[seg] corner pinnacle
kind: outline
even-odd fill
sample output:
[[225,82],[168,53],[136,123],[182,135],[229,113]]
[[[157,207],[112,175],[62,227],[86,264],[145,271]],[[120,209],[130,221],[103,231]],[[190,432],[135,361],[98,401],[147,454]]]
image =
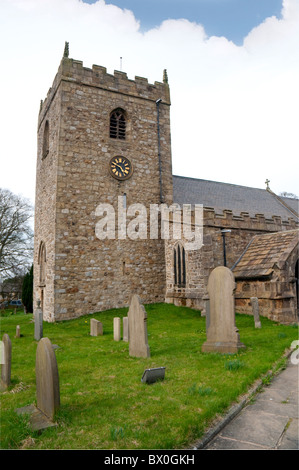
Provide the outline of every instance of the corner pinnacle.
[[167,71],[168,70],[164,69],[163,74],[163,82],[166,84],[168,84],[168,78]]
[[63,52],[63,57],[68,58],[69,56],[69,42],[65,42],[64,53]]

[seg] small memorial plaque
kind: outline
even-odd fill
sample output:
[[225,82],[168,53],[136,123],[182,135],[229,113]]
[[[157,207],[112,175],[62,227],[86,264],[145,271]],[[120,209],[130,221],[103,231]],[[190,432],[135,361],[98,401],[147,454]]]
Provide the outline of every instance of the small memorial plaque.
[[151,384],[149,383],[153,383],[159,380],[164,380],[165,376],[165,367],[160,367],[158,368],[146,369],[143,374],[141,381],[141,382]]

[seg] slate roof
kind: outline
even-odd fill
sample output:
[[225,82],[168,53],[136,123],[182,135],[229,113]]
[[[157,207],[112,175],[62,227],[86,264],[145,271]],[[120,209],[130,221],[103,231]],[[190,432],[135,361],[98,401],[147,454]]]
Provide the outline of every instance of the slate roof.
[[286,197],[280,197],[280,199],[284,202],[298,214],[299,214],[299,201],[298,199],[294,199]]
[[236,279],[257,278],[269,277],[272,273],[276,264],[281,270],[285,262],[293,250],[299,243],[299,230],[291,230],[289,231],[285,231],[260,235],[256,235],[251,241],[236,264],[232,269]]
[[[231,210],[233,214],[239,216],[243,212],[249,213],[250,217],[254,217],[258,214],[262,214],[267,218],[271,218],[274,216],[280,216],[283,221],[287,221],[291,217],[298,221],[298,201],[287,197],[280,198],[273,193],[266,190],[230,184],[186,177],[177,176],[173,176],[173,194],[174,202],[180,204],[201,204],[205,207],[214,208],[216,213],[222,213],[224,209]],[[295,209],[297,213],[297,217],[294,213]]]

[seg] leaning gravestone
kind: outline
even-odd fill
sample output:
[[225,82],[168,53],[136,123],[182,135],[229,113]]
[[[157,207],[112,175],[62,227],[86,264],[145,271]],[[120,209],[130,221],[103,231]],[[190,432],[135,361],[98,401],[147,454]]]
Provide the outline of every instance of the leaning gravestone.
[[234,297],[235,283],[234,276],[230,269],[223,266],[221,266],[214,269],[210,275],[207,288],[210,300],[209,305],[209,324],[207,328],[207,340],[202,347],[203,352],[235,353],[241,348],[245,347],[240,341],[239,335],[235,323],[235,301]]
[[59,379],[57,363],[55,353],[53,347],[49,338],[42,338],[38,344],[36,354],[36,384],[37,404],[37,408],[50,419],[53,419],[54,415],[60,404],[60,400]]
[[40,307],[40,301],[37,301],[37,308],[34,315],[34,338],[37,342],[38,341],[43,337],[43,312],[41,308]]
[[252,308],[254,319],[255,324],[255,328],[261,328],[261,323],[259,315],[259,307],[258,298],[256,297],[251,297],[250,300]]
[[91,319],[90,322],[90,335],[92,336],[96,336],[103,335],[103,326],[102,322],[99,321],[95,319]]
[[11,380],[11,364],[12,348],[12,344],[8,334],[4,334],[2,339],[1,350],[2,354],[1,355],[1,389],[5,389],[10,386]]
[[129,356],[141,357],[145,358],[150,357],[150,351],[148,343],[147,324],[147,315],[143,305],[142,305],[138,295],[134,294],[131,300],[128,314],[129,324],[129,332],[130,336],[129,341]]

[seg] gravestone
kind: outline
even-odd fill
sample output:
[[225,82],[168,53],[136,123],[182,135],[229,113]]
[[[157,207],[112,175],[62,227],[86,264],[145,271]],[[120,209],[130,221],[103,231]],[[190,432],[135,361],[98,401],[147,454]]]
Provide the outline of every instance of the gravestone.
[[37,404],[37,408],[49,418],[52,420],[56,411],[57,411],[60,405],[60,400],[59,379],[57,362],[54,350],[50,340],[45,337],[40,340],[37,347],[36,356],[36,384]]
[[150,357],[150,351],[148,343],[147,324],[147,315],[143,305],[142,305],[138,295],[134,294],[131,300],[128,314],[129,332],[130,336],[129,341],[129,356],[141,357],[145,358]]
[[96,336],[103,335],[103,326],[102,322],[99,321],[95,319],[91,319],[90,322],[90,335],[92,336]]
[[240,341],[239,335],[235,323],[235,301],[234,297],[235,283],[234,276],[230,269],[223,266],[219,266],[212,271],[209,278],[207,288],[210,300],[209,305],[209,324],[207,328],[207,340],[202,347],[203,352],[235,353],[241,348],[245,347]]
[[129,328],[128,317],[123,317],[123,341],[128,342],[129,340]]
[[121,339],[121,321],[120,317],[115,317],[113,322],[114,340],[116,341],[120,341]]
[[149,384],[154,383],[161,380],[164,380],[165,376],[165,367],[159,367],[157,368],[147,369],[145,370],[141,379],[141,382]]
[[255,328],[261,328],[261,323],[259,315],[259,307],[258,298],[256,297],[251,297],[250,300],[252,308],[254,319],[255,324]]
[[34,315],[34,338],[37,342],[38,341],[43,337],[43,313],[41,308],[40,307],[40,301],[37,301],[37,308]]
[[21,334],[20,333],[20,327],[18,324],[16,327],[16,333],[15,337],[18,338],[20,338]]
[[1,389],[5,389],[10,386],[11,380],[11,364],[12,348],[12,344],[10,338],[8,334],[4,334],[2,340],[2,344],[1,348],[2,352],[1,357]]

